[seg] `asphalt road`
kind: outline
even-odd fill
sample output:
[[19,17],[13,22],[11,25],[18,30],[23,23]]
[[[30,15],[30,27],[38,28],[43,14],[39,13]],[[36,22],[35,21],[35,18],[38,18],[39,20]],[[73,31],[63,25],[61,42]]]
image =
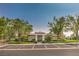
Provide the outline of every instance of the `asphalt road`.
[[79,49],[50,49],[52,50],[48,49],[50,50],[0,50],[0,56],[79,56]]

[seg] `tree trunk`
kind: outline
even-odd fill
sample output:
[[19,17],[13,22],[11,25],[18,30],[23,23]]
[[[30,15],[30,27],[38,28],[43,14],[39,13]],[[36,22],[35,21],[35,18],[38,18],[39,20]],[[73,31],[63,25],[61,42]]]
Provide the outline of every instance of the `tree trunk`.
[[78,30],[76,30],[76,39],[79,39],[78,34]]

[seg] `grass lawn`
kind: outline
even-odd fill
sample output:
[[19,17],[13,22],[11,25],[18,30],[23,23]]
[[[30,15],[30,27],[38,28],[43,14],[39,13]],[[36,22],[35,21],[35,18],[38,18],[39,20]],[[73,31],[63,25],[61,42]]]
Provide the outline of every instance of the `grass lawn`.
[[52,40],[48,42],[45,43],[74,43],[79,42],[79,40],[70,40],[66,39],[64,40]]
[[64,43],[72,43],[79,42],[79,40],[64,40]]
[[32,44],[34,42],[21,42],[15,41],[11,41],[7,43],[10,44]]
[[[79,40],[70,40],[66,39],[64,40],[53,40],[49,42],[44,42],[47,43],[74,43],[79,42]],[[12,40],[13,41],[9,41],[8,44],[31,44],[35,42],[20,42]]]

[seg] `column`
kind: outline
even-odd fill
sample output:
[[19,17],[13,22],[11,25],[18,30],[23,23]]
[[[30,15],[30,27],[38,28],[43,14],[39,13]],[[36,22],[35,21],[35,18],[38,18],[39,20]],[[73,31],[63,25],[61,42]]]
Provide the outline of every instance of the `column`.
[[45,39],[45,35],[42,35],[42,41],[46,40]]
[[37,43],[38,38],[37,40],[37,35],[35,35],[35,40]]

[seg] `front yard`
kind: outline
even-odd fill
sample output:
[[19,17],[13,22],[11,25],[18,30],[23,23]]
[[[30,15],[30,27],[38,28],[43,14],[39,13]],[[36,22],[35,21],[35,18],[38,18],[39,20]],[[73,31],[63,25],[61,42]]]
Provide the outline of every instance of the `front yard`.
[[79,40],[64,40],[64,43],[74,43],[79,42]]
[[8,44],[32,44],[34,42],[23,42],[13,41],[9,41]]
[[[79,42],[79,40],[70,40],[66,39],[62,40],[52,40],[48,39],[50,40],[48,41],[45,40],[44,42],[41,41],[41,43],[77,43]],[[19,41],[11,40],[7,42],[0,41],[2,43],[15,44],[32,44],[36,42],[34,41]],[[38,40],[37,43],[39,42]]]
[[66,39],[62,40],[54,40],[48,41],[45,43],[78,43],[79,41],[79,40],[71,40]]

